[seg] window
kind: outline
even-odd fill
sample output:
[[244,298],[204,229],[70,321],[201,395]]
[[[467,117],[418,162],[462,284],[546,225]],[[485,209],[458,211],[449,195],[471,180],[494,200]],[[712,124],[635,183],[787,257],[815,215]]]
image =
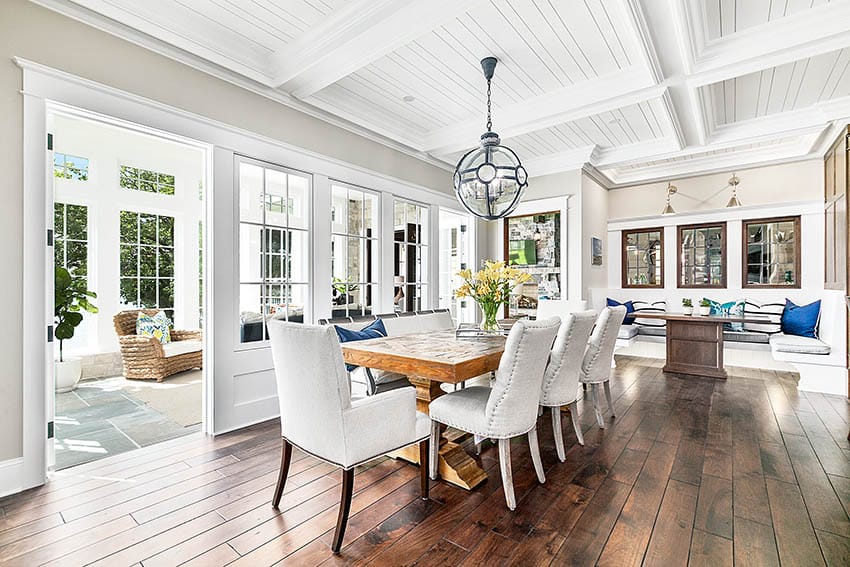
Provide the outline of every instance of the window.
[[377,289],[379,248],[378,239],[378,196],[370,192],[334,183],[332,187],[331,231],[332,299],[332,317],[367,315],[373,312],[373,301]]
[[397,199],[394,203],[394,298],[395,310],[403,312],[416,311],[428,308],[427,289],[429,226],[429,207]]
[[475,318],[474,301],[468,298],[455,298],[454,292],[461,285],[462,281],[457,274],[462,269],[470,268],[470,230],[471,220],[469,215],[441,209],[439,213],[439,308],[450,310],[453,319],[458,323],[473,323]]
[[142,169],[122,165],[120,169],[120,186],[125,189],[170,195],[174,195],[175,189],[175,176]]
[[622,235],[622,288],[663,288],[663,228],[649,228],[636,230],[623,230]]
[[800,288],[800,216],[794,217],[751,220],[743,221],[743,288],[769,287],[781,287]]
[[726,223],[709,223],[695,225],[686,225],[678,227],[678,250],[679,254],[678,271],[679,288],[726,288]]
[[54,263],[69,270],[73,276],[86,279],[88,273],[87,266],[88,247],[87,230],[87,206],[67,204],[56,202],[54,206]]
[[84,181],[88,180],[89,159],[56,152],[54,154],[54,177],[64,179]]
[[265,321],[272,318],[294,322],[304,322],[309,296],[309,204],[310,178],[304,174],[246,158],[237,158],[239,191],[240,343],[268,340]]
[[120,211],[120,297],[123,304],[136,307],[164,309],[173,320],[174,305],[174,275],[175,261],[174,232],[175,224],[174,217],[128,211]]

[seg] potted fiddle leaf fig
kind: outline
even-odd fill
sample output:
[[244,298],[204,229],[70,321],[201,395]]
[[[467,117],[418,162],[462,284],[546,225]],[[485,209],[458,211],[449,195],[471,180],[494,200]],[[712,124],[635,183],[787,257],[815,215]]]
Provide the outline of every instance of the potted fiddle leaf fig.
[[97,313],[99,309],[88,300],[97,297],[96,293],[86,289],[86,281],[82,278],[76,278],[64,267],[56,266],[54,272],[54,315],[55,321],[54,336],[59,342],[59,358],[55,362],[55,386],[56,392],[67,392],[75,389],[81,375],[81,359],[77,357],[65,357],[63,350],[63,341],[73,338],[76,329],[83,321],[83,311],[90,313]]

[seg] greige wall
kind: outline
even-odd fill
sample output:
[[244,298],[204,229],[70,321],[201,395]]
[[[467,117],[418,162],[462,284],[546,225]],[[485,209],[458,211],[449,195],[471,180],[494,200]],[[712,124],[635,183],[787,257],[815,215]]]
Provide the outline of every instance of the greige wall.
[[1,186],[3,207],[0,211],[0,265],[7,276],[0,278],[0,296],[4,299],[5,325],[0,347],[0,455],[0,462],[21,456],[22,398],[22,345],[19,325],[28,310],[22,304],[22,123],[22,72],[11,59],[18,56],[120,89],[301,147],[337,159],[447,193],[451,188],[450,173],[186,66],[103,32],[23,0],[1,0],[0,5],[0,166],[4,181]]
[[[744,205],[753,205],[823,199],[823,162],[819,160],[804,161],[737,171],[739,179],[738,194]],[[673,184],[678,187],[678,193],[672,197],[672,204],[675,210],[681,212],[724,208],[731,195],[731,190],[727,185],[731,172],[674,180]],[[663,182],[621,188],[609,191],[609,213],[611,219],[619,219],[658,215],[664,207],[667,183]]]
[[[589,299],[588,289],[607,286],[607,264],[610,259],[607,249],[607,229],[609,192],[595,181],[583,173],[581,182],[582,232],[581,250],[582,254],[582,299]],[[591,237],[601,238],[603,245],[603,264],[599,266],[592,265]]]

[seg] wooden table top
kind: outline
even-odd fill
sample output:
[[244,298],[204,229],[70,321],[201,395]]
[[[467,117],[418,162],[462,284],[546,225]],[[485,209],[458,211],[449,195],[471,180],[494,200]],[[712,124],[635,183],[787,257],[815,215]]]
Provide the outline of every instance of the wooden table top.
[[345,343],[341,345],[345,362],[354,365],[395,372],[442,382],[457,383],[496,369],[504,351],[505,337],[500,336],[467,338],[456,338],[453,330],[392,336]]
[[653,312],[647,313],[642,312],[638,313],[630,313],[628,316],[640,318],[658,319],[680,321],[688,321],[700,323],[716,323],[718,324],[730,322],[746,322],[769,323],[771,318],[764,316],[739,316],[715,314],[713,315],[700,315],[696,312],[692,315],[687,315],[683,313],[669,313]]

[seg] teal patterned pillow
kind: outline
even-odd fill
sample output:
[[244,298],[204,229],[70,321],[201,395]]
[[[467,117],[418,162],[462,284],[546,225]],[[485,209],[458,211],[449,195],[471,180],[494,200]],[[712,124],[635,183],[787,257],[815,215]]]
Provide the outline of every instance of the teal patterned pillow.
[[[745,304],[744,300],[722,303],[706,298],[704,298],[710,302],[711,315],[728,315],[740,317],[743,317]],[[741,322],[730,322],[728,323],[724,323],[724,329],[732,331],[744,331],[744,324]]]
[[162,344],[167,344],[171,342],[170,330],[172,323],[164,311],[160,311],[151,317],[140,311],[138,314],[136,325],[136,332],[138,336],[147,336],[156,338]]

